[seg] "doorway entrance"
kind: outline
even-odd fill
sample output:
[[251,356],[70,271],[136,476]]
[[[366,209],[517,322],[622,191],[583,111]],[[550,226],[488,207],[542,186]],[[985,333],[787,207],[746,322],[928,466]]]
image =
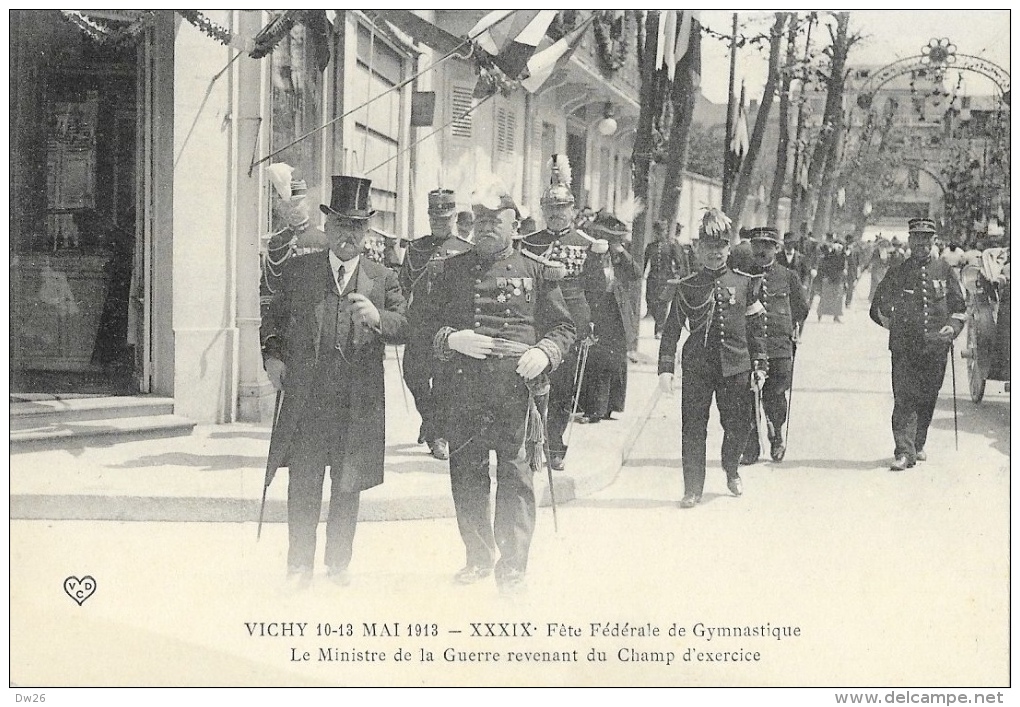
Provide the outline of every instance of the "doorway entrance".
[[143,244],[138,235],[139,69],[139,45],[103,45],[85,35],[55,11],[15,11],[11,12],[12,60],[12,195],[10,344],[11,348],[11,402],[80,397],[138,394],[144,390],[142,363],[147,355],[143,333],[146,307]]

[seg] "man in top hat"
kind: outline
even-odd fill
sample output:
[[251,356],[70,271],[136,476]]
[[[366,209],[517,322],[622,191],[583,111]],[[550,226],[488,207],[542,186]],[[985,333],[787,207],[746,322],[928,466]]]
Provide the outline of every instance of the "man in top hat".
[[701,501],[706,473],[706,442],[711,403],[714,395],[724,431],[721,455],[728,488],[734,496],[741,496],[743,488],[738,470],[740,459],[752,429],[752,383],[760,385],[764,382],[768,364],[764,330],[765,310],[760,300],[759,278],[731,270],[726,264],[729,253],[729,219],[716,209],[708,209],[700,227],[694,253],[701,269],[679,281],[660,343],[658,368],[660,389],[667,394],[673,394],[676,348],[685,323],[691,332],[684,345],[681,359],[682,379],[681,419],[682,423],[682,463],[684,479],[684,495],[680,503],[681,508],[692,508]]
[[[565,155],[553,155],[550,162],[551,183],[540,199],[546,229],[526,235],[520,241],[520,248],[562,265],[566,268],[566,275],[560,286],[575,326],[578,346],[590,335],[591,314],[585,291],[599,265],[588,257],[590,253],[601,254],[608,252],[608,243],[603,239],[595,239],[573,225],[575,216],[574,197],[570,187],[570,165]],[[549,417],[549,436],[553,469],[560,470],[564,468],[567,450],[563,439],[578,391],[575,382],[579,352],[577,345],[552,377]]]
[[272,435],[267,466],[267,483],[279,467],[288,467],[288,583],[299,589],[311,583],[325,469],[330,468],[331,488],[326,535],[325,562],[331,582],[347,584],[361,491],[382,483],[384,450],[384,342],[400,340],[406,324],[405,302],[396,273],[364,257],[362,251],[372,211],[370,203],[370,180],[334,175],[330,206],[319,206],[326,215],[325,230],[330,249],[296,257],[288,262],[261,329],[266,372],[283,396]]
[[[796,273],[776,262],[781,245],[778,231],[770,226],[751,229],[749,236],[757,267],[755,272],[762,278],[760,299],[766,311],[766,345],[768,357],[768,375],[761,389],[761,401],[770,443],[770,454],[773,461],[781,462],[785,456],[786,448],[783,436],[783,426],[787,418],[787,393],[792,385],[793,361],[799,332],[808,314],[808,308],[801,282]],[[761,454],[759,436],[756,429],[749,437],[741,460],[743,464],[755,463]],[[757,414],[753,414],[752,423],[757,425]]]
[[[526,442],[540,437],[541,423],[535,400],[548,393],[547,376],[562,366],[576,335],[558,283],[564,268],[512,247],[519,221],[513,199],[494,185],[474,195],[474,249],[446,260],[429,304],[439,328],[434,339],[435,353],[451,377],[450,402],[457,413],[448,424],[451,484],[460,533],[466,549],[466,564],[453,578],[459,584],[471,584],[493,573],[502,592],[514,592],[522,588],[536,516],[533,473]],[[496,452],[495,516],[493,520],[490,503],[489,450]]]
[[408,323],[407,342],[403,358],[403,375],[422,420],[417,443],[427,443],[431,453],[436,459],[448,460],[449,452],[444,430],[448,411],[446,395],[432,349],[432,340],[437,326],[428,317],[428,301],[436,279],[442,271],[446,259],[471,248],[471,242],[453,233],[453,219],[457,209],[455,195],[451,189],[436,189],[428,194],[428,212],[431,234],[412,240],[408,245],[400,275],[401,286],[408,303]]
[[807,258],[801,250],[802,238],[793,232],[785,232],[782,247],[776,255],[776,262],[781,266],[793,271],[800,280],[806,295],[810,287],[811,267]]
[[931,244],[936,232],[934,220],[926,218],[916,218],[909,221],[908,243],[911,251],[909,258],[901,264],[890,268],[876,290],[870,310],[871,319],[889,330],[889,345],[892,361],[892,382],[894,401],[892,427],[895,446],[891,470],[902,471],[926,459],[925,447],[928,430],[944,377],[950,344],[962,330],[966,319],[964,294],[950,266],[943,260],[931,257]]

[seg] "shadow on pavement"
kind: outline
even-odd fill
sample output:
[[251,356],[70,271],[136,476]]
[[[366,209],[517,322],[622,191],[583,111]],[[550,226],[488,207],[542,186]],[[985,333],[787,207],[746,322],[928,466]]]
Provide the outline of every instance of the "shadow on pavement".
[[207,436],[211,439],[244,439],[269,440],[271,436],[271,429],[267,427],[263,429],[255,429],[243,431],[232,430],[226,431],[216,431],[212,432]]
[[575,508],[631,509],[645,509],[665,507],[675,507],[679,500],[671,498],[667,499],[633,498],[583,498],[569,501],[566,505]]
[[844,471],[857,471],[872,470],[880,468],[887,468],[892,459],[892,451],[889,455],[874,461],[858,460],[824,459],[792,459],[788,457],[780,464],[768,462],[769,466],[774,469],[798,469],[802,468],[817,469],[824,469]]
[[266,459],[264,455],[253,456],[235,455],[205,455],[180,452],[171,452],[162,454],[144,456],[136,459],[113,464],[107,464],[105,468],[125,469],[159,467],[164,466],[170,467],[177,466],[194,467],[202,471],[223,471],[247,468],[265,468]]
[[[958,428],[960,432],[979,435],[990,438],[992,448],[999,452],[1008,456],[1010,452],[1010,402],[1008,398],[992,399],[986,397],[981,403],[977,404],[970,401],[969,397],[961,398],[958,394],[957,407]],[[939,430],[939,434],[953,434],[954,427],[952,397],[941,396],[935,409],[945,415],[934,418],[929,430]]]

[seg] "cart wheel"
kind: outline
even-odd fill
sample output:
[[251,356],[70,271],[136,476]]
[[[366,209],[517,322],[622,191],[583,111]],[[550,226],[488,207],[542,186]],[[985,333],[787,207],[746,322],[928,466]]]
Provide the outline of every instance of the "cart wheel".
[[987,352],[981,353],[979,349],[979,337],[973,318],[967,326],[967,368],[971,400],[976,404],[982,401],[985,389],[986,379],[982,366],[979,360],[982,355],[987,355]]

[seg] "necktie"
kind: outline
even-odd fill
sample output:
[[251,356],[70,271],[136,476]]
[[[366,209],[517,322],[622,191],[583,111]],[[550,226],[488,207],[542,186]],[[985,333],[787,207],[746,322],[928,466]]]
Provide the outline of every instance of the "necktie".
[[342,294],[344,290],[344,283],[345,271],[344,266],[342,263],[337,270],[336,279],[337,288],[339,294]]

